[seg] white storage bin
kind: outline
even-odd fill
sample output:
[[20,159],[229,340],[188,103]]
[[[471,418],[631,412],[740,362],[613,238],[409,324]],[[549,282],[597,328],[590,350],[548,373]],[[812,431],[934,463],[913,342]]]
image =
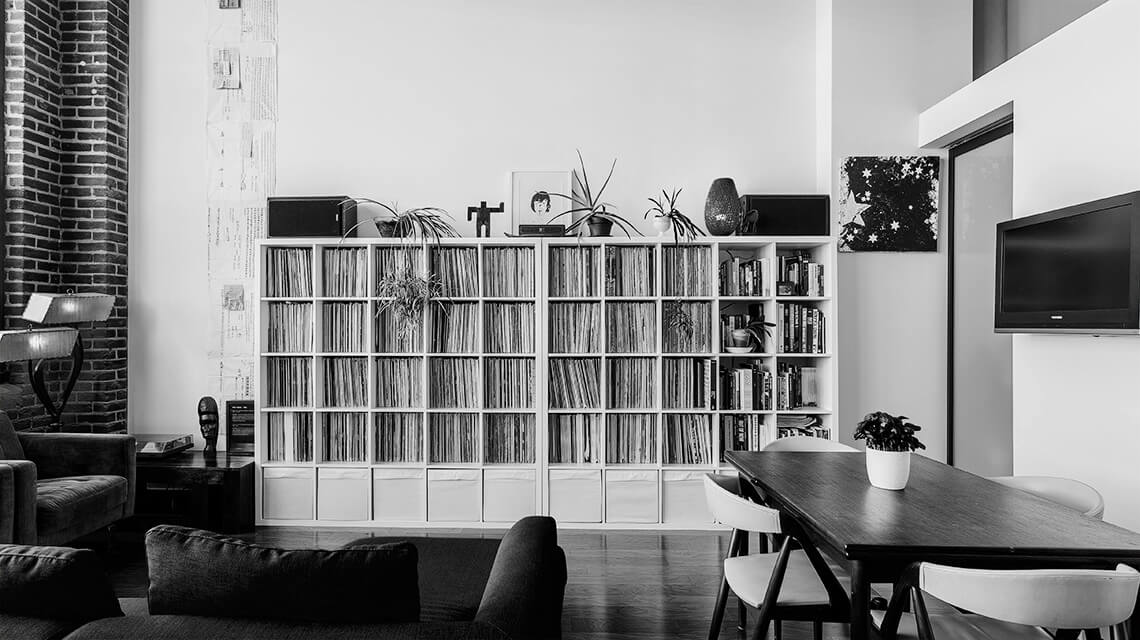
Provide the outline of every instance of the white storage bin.
[[373,469],[373,481],[374,519],[378,521],[399,522],[421,522],[426,520],[426,474],[424,469]]
[[605,479],[606,491],[606,522],[617,523],[658,523],[658,476],[656,470],[607,470]]
[[662,522],[672,524],[706,526],[712,523],[713,519],[706,505],[704,483],[706,472],[694,471],[678,471],[664,470],[662,474]]
[[593,523],[600,523],[602,519],[602,479],[600,470],[581,470],[555,469],[549,471],[549,513],[558,522]]
[[465,470],[432,469],[428,471],[428,520],[434,522],[479,522],[481,515],[481,471],[477,469]]
[[273,519],[290,520],[312,520],[314,516],[314,469],[308,468],[267,467],[262,469],[262,505],[263,517],[267,520]]
[[513,523],[526,516],[536,514],[536,472],[531,470],[486,469],[484,473],[484,494],[483,511],[484,521],[491,522]]
[[362,468],[357,469],[319,468],[318,473],[317,498],[317,519],[329,521],[360,521],[369,519],[369,470]]

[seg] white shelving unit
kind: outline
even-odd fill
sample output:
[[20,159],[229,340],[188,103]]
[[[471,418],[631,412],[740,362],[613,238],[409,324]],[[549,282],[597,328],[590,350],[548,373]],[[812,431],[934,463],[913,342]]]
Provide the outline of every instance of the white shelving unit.
[[[271,525],[502,527],[527,514],[549,513],[563,526],[631,528],[712,528],[704,505],[702,475],[727,468],[722,461],[722,417],[757,414],[773,431],[779,414],[813,415],[834,435],[837,398],[835,244],[831,238],[769,237],[701,238],[686,245],[709,253],[706,287],[700,291],[670,292],[664,278],[665,249],[673,242],[646,238],[518,238],[450,239],[426,247],[385,239],[271,239],[259,242],[259,273],[257,395],[258,522]],[[474,295],[455,296],[444,302],[474,306],[474,351],[437,353],[432,341],[434,314],[427,310],[419,337],[410,344],[387,340],[377,312],[383,300],[375,296],[384,254],[402,248],[412,250],[415,269],[430,270],[434,252],[465,248],[475,252],[478,277]],[[743,360],[758,360],[773,373],[783,363],[816,367],[819,405],[800,409],[749,411],[693,406],[666,408],[663,377],[666,360],[711,359],[712,384],[715,389],[718,369]],[[750,305],[759,305],[768,321],[779,323],[779,304],[793,301],[821,311],[826,320],[826,353],[778,353],[783,337],[778,326],[764,353],[725,354],[720,341],[720,314],[745,312]],[[775,296],[773,273],[766,273],[764,296],[721,296],[717,268],[731,253],[746,258],[767,258],[773,272],[777,256],[805,252],[824,267],[824,297]],[[561,358],[578,358],[597,363],[599,382],[595,407],[552,408],[550,363]],[[626,303],[643,304],[653,311],[653,348],[637,353],[609,353],[607,309]],[[607,249],[644,246],[652,257],[651,295],[618,296],[607,290]],[[534,291],[493,297],[486,271],[489,253],[503,247],[533,251]],[[712,342],[678,354],[665,351],[666,306],[674,301],[707,305],[707,317],[693,319],[710,323]],[[589,304],[597,310],[592,319],[598,343],[579,353],[556,353],[550,323],[555,304]],[[531,309],[533,348],[505,353],[488,352],[488,310],[505,303]],[[552,458],[552,420],[559,416],[591,416],[598,426],[594,450],[589,462],[568,463]],[[633,358],[643,358],[654,378],[651,401],[640,407],[611,407],[607,399],[609,369]],[[551,254],[557,250],[594,250],[593,295],[558,296],[551,288]],[[508,360],[533,367],[532,402],[510,407],[487,406],[488,369]],[[365,405],[331,407],[324,394],[326,362],[358,357],[367,371]],[[362,351],[324,350],[324,306],[344,303],[364,311]],[[437,364],[456,359],[471,363],[478,387],[474,401],[455,407],[440,407],[429,391],[433,382],[455,383],[431,374]],[[305,295],[269,289],[268,255],[276,249],[309,251],[313,268]],[[607,448],[607,434],[630,415],[646,415],[653,424],[651,451],[638,463],[619,462]],[[329,296],[324,287],[325,257],[335,251],[363,251],[367,286],[346,297]],[[270,309],[276,305],[310,305],[308,342],[283,350],[270,348]],[[669,456],[664,437],[673,420],[691,420],[704,418],[708,431],[702,464],[684,464]],[[308,403],[275,407],[271,370],[280,359],[309,363]],[[363,421],[366,443],[357,456],[331,458],[324,422],[345,413]],[[432,457],[433,436],[446,415],[468,423],[474,449],[462,459]],[[494,429],[528,430],[534,456],[493,461],[488,439]],[[305,448],[293,442],[270,448],[268,426],[274,414],[284,414],[287,423],[310,421],[311,460],[297,454]],[[385,372],[394,367],[412,371],[420,393],[396,403]],[[397,420],[416,436],[404,459],[390,459],[384,439]]]

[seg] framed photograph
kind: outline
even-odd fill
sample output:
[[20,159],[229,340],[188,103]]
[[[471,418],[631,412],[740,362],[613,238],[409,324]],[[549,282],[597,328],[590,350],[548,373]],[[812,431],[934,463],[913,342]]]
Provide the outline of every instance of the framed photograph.
[[840,169],[839,252],[886,252],[937,251],[938,246],[940,157],[936,156],[890,156],[886,157],[849,157],[844,159]]
[[[571,195],[571,171],[517,171],[511,173],[511,231],[517,233],[520,224],[551,224],[551,219],[572,207],[570,201],[550,194]],[[574,220],[563,218],[554,223],[569,224]]]

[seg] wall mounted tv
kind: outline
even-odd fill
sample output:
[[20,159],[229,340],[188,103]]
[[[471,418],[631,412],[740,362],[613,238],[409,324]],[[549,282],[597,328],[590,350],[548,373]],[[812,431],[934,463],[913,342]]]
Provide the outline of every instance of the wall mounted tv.
[[1139,191],[997,224],[997,244],[995,332],[1030,333],[1140,334],[1140,195]]

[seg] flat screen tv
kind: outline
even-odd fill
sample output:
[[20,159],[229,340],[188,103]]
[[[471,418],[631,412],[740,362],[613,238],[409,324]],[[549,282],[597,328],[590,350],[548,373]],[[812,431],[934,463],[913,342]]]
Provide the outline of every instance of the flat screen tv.
[[1140,334],[1140,195],[1139,191],[997,224],[995,327],[996,332],[1019,333],[1026,332],[1049,333]]

